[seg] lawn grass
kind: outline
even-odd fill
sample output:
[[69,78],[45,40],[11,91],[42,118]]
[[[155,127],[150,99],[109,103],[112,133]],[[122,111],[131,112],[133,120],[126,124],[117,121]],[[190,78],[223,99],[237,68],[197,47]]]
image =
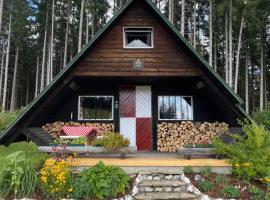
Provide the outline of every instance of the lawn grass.
[[[43,164],[43,163],[48,157],[46,153],[42,153],[38,151],[38,147],[32,142],[17,142],[19,143],[14,143],[8,146],[0,145],[0,159],[7,156],[8,155],[17,151],[21,151],[25,153],[27,158],[29,158],[30,161],[35,167],[40,168]],[[1,163],[0,161],[0,165],[1,167]]]

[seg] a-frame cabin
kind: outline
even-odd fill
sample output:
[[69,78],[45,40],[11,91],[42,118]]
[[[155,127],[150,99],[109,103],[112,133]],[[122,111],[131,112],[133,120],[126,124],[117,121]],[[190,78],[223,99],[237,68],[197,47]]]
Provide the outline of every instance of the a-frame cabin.
[[111,123],[115,125],[115,130],[120,132],[130,139],[132,145],[136,145],[141,150],[149,150],[156,149],[157,123],[164,121],[175,122],[185,120],[197,122],[226,122],[232,127],[238,126],[237,119],[249,118],[241,107],[242,101],[223,80],[193,48],[179,32],[158,10],[150,0],[129,0],[117,14],[108,22],[70,63],[62,70],[48,87],[31,103],[19,117],[0,137],[0,143],[7,145],[26,136],[39,145],[47,144],[50,138],[42,134],[41,128],[45,123],[59,121],[78,121]]

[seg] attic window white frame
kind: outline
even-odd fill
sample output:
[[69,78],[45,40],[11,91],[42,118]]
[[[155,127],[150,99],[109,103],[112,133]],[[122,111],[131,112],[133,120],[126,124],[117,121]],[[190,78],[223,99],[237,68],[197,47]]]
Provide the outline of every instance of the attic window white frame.
[[[150,49],[154,48],[154,28],[152,27],[123,27],[123,48],[128,49]],[[151,46],[147,47],[130,47],[126,46],[126,32],[151,32]],[[139,29],[137,30],[126,30],[128,29]],[[151,29],[150,31],[146,30],[142,30],[145,29]]]

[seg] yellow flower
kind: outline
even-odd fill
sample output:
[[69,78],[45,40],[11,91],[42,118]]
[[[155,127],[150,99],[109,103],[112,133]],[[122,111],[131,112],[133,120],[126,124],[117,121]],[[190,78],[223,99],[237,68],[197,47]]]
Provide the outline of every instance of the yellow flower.
[[240,166],[237,162],[234,166],[238,168]]
[[243,163],[243,166],[247,166],[246,167],[251,165],[249,164],[251,163]]
[[72,192],[73,190],[73,188],[69,188],[68,191],[68,192]]
[[41,181],[45,183],[47,182],[47,177],[45,176],[41,176]]
[[265,179],[264,177],[264,181],[267,183],[270,183],[270,177],[266,177]]

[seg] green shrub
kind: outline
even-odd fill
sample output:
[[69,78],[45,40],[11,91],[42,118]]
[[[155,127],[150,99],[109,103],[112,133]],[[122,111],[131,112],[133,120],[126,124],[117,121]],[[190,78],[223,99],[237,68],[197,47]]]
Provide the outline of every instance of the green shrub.
[[21,112],[23,110],[18,110],[11,112],[9,111],[5,112],[1,112],[1,108],[0,111],[0,136],[1,134],[10,124],[11,123],[16,119]]
[[265,192],[261,190],[254,186],[251,186],[249,190],[249,191],[251,195],[250,199],[253,200],[261,200],[265,199]]
[[183,172],[187,174],[189,174],[193,173],[193,169],[192,166],[186,166],[183,168]]
[[214,184],[206,180],[202,181],[200,181],[198,186],[201,191],[204,192],[210,192],[214,190]]
[[99,199],[112,198],[119,194],[125,194],[125,191],[128,186],[129,180],[129,176],[121,168],[111,165],[106,165],[102,162],[99,162],[98,164],[91,168],[82,171],[73,183],[74,192],[73,193],[73,198],[86,199],[90,199],[97,198]]
[[227,184],[228,182],[228,178],[227,180],[226,176],[219,174],[218,174],[215,179],[215,182],[218,184]]
[[238,177],[243,179],[247,181],[255,177],[259,178],[263,178],[270,174],[270,165],[269,167],[270,159],[270,134],[262,128],[254,123],[250,124],[245,123],[242,128],[245,134],[244,136],[236,134],[232,136],[233,140],[233,144],[227,144],[219,139],[212,142],[216,148],[216,153],[225,155],[229,158],[229,162],[233,165],[233,173],[237,175]]
[[262,111],[258,110],[252,113],[253,120],[258,124],[262,126],[269,131],[270,131],[270,101],[266,109]]
[[206,166],[202,167],[203,168],[199,171],[206,177],[208,177],[212,172],[212,170],[210,166]]
[[240,196],[240,190],[236,188],[232,185],[225,185],[221,190],[221,195],[222,193],[223,197],[228,198],[239,198]]
[[2,163],[0,169],[0,198],[5,198],[10,195],[14,195],[16,198],[21,197],[28,197],[35,192],[38,182],[38,176],[37,169],[33,167],[29,159],[27,159],[25,154],[21,151],[17,151],[17,152],[10,154],[4,158],[0,158]]
[[127,146],[130,144],[129,140],[119,133],[109,132],[105,132],[102,137],[98,138],[95,139],[92,143],[92,145],[97,146],[101,146],[105,147],[108,151],[117,151],[119,148]]

